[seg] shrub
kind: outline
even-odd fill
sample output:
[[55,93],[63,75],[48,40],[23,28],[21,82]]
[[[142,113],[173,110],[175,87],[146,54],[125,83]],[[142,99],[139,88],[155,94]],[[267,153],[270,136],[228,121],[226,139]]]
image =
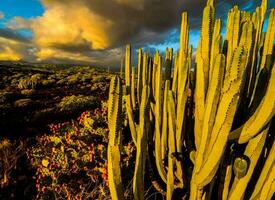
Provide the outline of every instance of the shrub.
[[73,74],[75,75],[68,76],[67,79],[68,84],[72,85],[77,83],[78,82],[80,77],[79,74]]
[[14,104],[15,107],[22,107],[20,108],[25,107],[29,107],[33,105],[34,104],[33,100],[29,99],[20,99],[14,102]]
[[21,90],[21,94],[24,95],[29,96],[35,93],[35,90],[33,89],[23,89],[25,90]]
[[[24,154],[24,145],[21,141],[20,143],[16,145],[12,143],[7,139],[3,139],[1,140],[0,141],[0,178],[1,188],[8,185],[10,181],[10,178],[12,171],[16,169],[18,158]],[[16,146],[16,148],[13,147]]]
[[58,85],[63,85],[68,82],[67,81],[66,79],[65,79],[61,79],[55,83]]
[[[75,197],[72,199],[105,199],[108,194],[107,179],[108,181],[106,160],[107,152],[106,144],[101,135],[107,135],[108,131],[106,120],[107,116],[107,112],[103,110],[97,109],[91,113],[94,115],[99,115],[96,117],[105,123],[95,124],[89,132],[81,122],[82,118],[81,116],[78,121],[74,121],[70,123],[51,124],[50,126],[51,134],[37,137],[37,145],[29,150],[27,153],[32,165],[36,170],[36,187],[38,192],[37,199],[43,199],[47,196],[54,196],[61,199],[67,199],[70,197]],[[103,134],[97,134],[100,130]],[[84,116],[85,114],[80,115]]]
[[67,113],[72,113],[79,112],[93,108],[98,107],[100,102],[99,99],[93,96],[87,96],[81,95],[77,96],[73,95],[72,96],[68,96],[64,97],[58,105],[59,109],[64,112]]
[[93,83],[104,82],[106,80],[104,75],[96,75],[98,76],[94,76],[92,81]]
[[43,76],[40,74],[35,74],[33,75],[19,80],[18,87],[20,89],[33,89],[37,88],[42,84],[42,80]]
[[51,79],[47,79],[49,80],[44,80],[42,81],[42,85],[47,87],[52,86],[55,84],[55,80]]

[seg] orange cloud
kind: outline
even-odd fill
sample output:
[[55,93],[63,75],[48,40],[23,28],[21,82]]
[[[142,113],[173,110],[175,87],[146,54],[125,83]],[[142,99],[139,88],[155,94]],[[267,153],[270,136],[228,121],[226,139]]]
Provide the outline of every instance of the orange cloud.
[[[101,58],[100,62],[112,61],[119,63],[120,58],[116,56],[111,59],[107,58],[103,59],[102,55],[108,56],[105,52],[109,53],[114,50],[111,54],[126,44],[130,42],[135,46],[141,46],[148,42],[154,42],[159,41],[163,37],[162,33],[166,31],[172,26],[177,23],[176,21],[178,14],[181,0],[176,0],[172,3],[166,0],[157,0],[157,5],[155,0],[61,0],[40,0],[45,10],[42,16],[26,19],[19,17],[14,17],[8,24],[8,28],[17,31],[23,29],[30,29],[33,33],[33,37],[30,42],[35,50],[30,52],[40,61],[44,60],[48,61],[61,59],[61,61],[72,60],[84,62],[95,61],[98,63],[98,58]],[[156,36],[160,32],[160,37]]]
[[7,27],[13,30],[28,29],[32,28],[31,27],[31,23],[34,21],[31,19],[29,19],[27,20],[21,17],[15,16],[17,17],[12,18],[7,25]]
[[5,46],[7,47],[3,47],[0,51],[0,60],[5,61],[10,60],[8,61],[12,60],[10,61],[16,61],[21,60],[23,56],[17,52],[15,52],[11,47]]
[[[55,6],[49,7],[45,12],[42,17],[36,18],[33,22],[31,26],[34,33],[34,40],[42,52],[44,48],[55,47],[67,45],[68,46],[72,45],[76,46],[80,46],[88,43],[91,49],[104,49],[109,47],[110,43],[108,29],[113,23],[91,12],[87,8],[80,4],[69,4],[71,5],[56,4]],[[46,58],[46,57],[52,55],[47,53],[46,54],[43,52],[37,54],[40,59]]]
[[80,53],[72,53],[64,51],[58,49],[50,48],[42,48],[41,50],[37,52],[38,61],[41,61],[49,59],[60,60],[67,60],[83,62],[93,62],[93,61],[90,57],[83,55]]

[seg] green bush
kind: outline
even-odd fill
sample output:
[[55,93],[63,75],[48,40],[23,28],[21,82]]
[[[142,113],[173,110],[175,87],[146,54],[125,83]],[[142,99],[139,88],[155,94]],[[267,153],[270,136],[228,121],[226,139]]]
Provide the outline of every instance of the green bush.
[[59,199],[67,199],[70,197],[75,197],[72,199],[105,199],[109,196],[109,192],[107,184],[108,179],[107,172],[107,165],[106,161],[107,153],[106,142],[103,140],[102,135],[108,135],[107,119],[107,110],[96,109],[91,115],[97,115],[97,119],[102,122],[101,124],[95,123],[88,125],[92,128],[88,131],[83,124],[83,118],[85,115],[85,120],[89,121],[85,111],[78,120],[71,123],[63,123],[50,125],[51,134],[45,135],[38,137],[37,145],[30,149],[27,154],[31,161],[31,165],[36,169],[36,186],[38,194],[37,195],[38,199],[46,199],[46,196],[54,196]]
[[97,98],[93,96],[87,96],[81,95],[77,96],[73,95],[72,96],[68,96],[64,97],[58,105],[59,110],[64,112],[67,113],[72,113],[79,112],[100,106],[100,100]]
[[43,75],[39,74],[35,74],[25,78],[19,80],[18,87],[20,89],[34,89],[39,87],[42,83]]
[[24,95],[29,96],[35,93],[35,90],[33,89],[23,89],[22,91],[21,89],[21,94]]
[[61,79],[55,83],[58,85],[63,85],[68,82],[67,81],[66,79],[65,79]]
[[94,76],[92,82],[95,83],[101,82],[105,82],[106,78],[104,75],[96,75],[98,76]]
[[73,74],[75,75],[71,75],[67,77],[67,80],[68,84],[72,85],[78,83],[80,76],[81,78],[80,74]]
[[14,102],[14,106],[17,107],[21,107],[19,108],[25,107],[29,107],[34,105],[34,101],[30,99],[26,98],[28,99],[20,99]]
[[[18,159],[24,154],[25,146],[22,141],[19,144],[11,143],[11,141],[7,139],[0,139],[0,183],[1,183],[0,187],[2,188],[8,185],[12,180],[11,181],[11,176],[12,172],[16,169]],[[16,148],[13,147],[16,146]]]
[[52,79],[47,79],[49,80],[44,80],[42,81],[42,85],[46,87],[53,86],[54,85],[56,81]]

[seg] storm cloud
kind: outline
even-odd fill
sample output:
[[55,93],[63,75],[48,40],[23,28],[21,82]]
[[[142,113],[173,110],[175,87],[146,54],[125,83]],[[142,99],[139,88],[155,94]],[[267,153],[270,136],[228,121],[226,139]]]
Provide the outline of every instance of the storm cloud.
[[[23,43],[27,42],[33,46],[31,52],[37,61],[57,62],[74,62],[91,63],[105,65],[118,66],[122,55],[125,44],[131,43],[135,49],[141,47],[146,47],[149,49],[176,44],[178,40],[181,11],[188,11],[191,31],[190,38],[192,44],[196,45],[200,32],[202,10],[206,3],[206,0],[100,0],[40,0],[45,10],[42,16],[35,17],[30,19],[23,19],[18,16],[11,20],[9,24],[9,29],[0,30],[0,37],[8,38]],[[233,5],[237,4],[240,8],[253,11],[257,6],[261,4],[260,0],[251,1],[235,0],[226,1],[226,0],[216,2],[216,16],[226,21],[227,12]],[[10,30],[28,29],[32,31],[33,35],[31,39],[22,38],[15,32]],[[275,0],[269,0],[269,8],[273,2]]]

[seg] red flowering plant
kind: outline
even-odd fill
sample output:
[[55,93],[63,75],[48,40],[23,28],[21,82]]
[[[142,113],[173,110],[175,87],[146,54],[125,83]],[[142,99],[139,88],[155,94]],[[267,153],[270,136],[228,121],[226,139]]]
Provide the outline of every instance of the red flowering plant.
[[108,136],[107,115],[106,103],[102,103],[102,108],[89,111],[82,113],[78,120],[64,123],[52,124],[49,126],[51,134],[44,135],[37,137],[37,145],[32,148],[28,151],[28,156],[31,161],[32,166],[36,169],[36,178],[37,198],[61,198],[80,199],[84,198],[103,199],[109,194],[109,190],[107,186],[107,164],[106,160],[107,154],[107,140]]

